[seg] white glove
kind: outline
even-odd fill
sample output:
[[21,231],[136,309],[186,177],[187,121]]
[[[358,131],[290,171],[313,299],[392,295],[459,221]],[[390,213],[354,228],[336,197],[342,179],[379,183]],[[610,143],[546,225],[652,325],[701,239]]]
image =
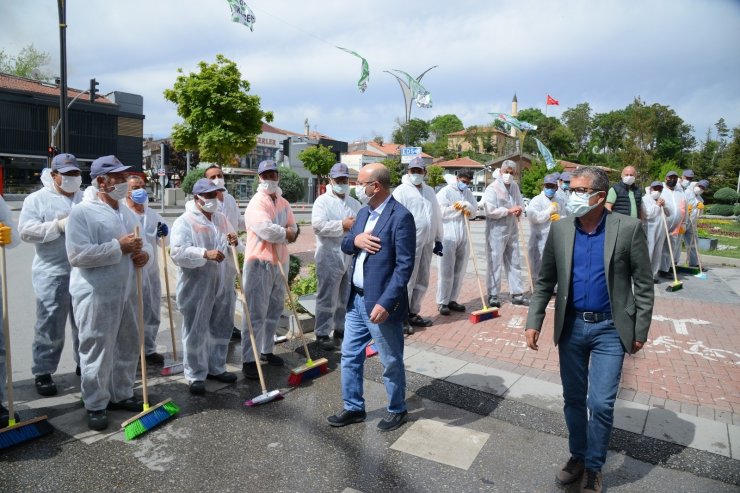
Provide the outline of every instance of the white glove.
[[68,216],[65,217],[60,219],[57,219],[57,227],[60,233],[64,234],[65,233],[66,225],[68,220]]

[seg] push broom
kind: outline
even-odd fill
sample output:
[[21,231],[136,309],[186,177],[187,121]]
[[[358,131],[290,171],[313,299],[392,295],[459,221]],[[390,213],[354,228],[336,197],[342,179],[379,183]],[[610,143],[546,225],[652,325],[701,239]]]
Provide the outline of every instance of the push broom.
[[[137,314],[139,330],[140,359],[142,380],[143,398],[143,411],[121,424],[126,439],[130,440],[143,434],[169,419],[179,412],[180,408],[169,398],[162,402],[150,407],[148,399],[147,372],[144,344],[144,311],[142,281],[142,268],[136,268],[137,296]],[[135,237],[140,237],[138,225],[135,230]]]
[[239,298],[242,305],[244,315],[258,372],[259,380],[262,390],[262,394],[244,402],[245,406],[251,407],[283,399],[282,393],[278,390],[268,391],[265,382],[260,362],[260,356],[258,351],[250,316],[244,293],[237,252],[236,247],[231,244],[231,251],[233,260],[239,279],[239,288],[237,292]]
[[325,358],[321,358],[314,361],[311,357],[301,323],[297,313],[296,303],[292,295],[287,277],[283,267],[279,260],[276,257],[276,262],[279,268],[281,275],[285,284],[289,300],[303,346],[307,360],[306,363],[291,370],[291,374],[288,379],[288,385],[295,387],[299,385],[305,380],[314,379],[328,372],[328,360]]
[[172,313],[172,308],[169,281],[166,247],[164,237],[161,237],[161,245],[164,273],[169,324],[172,346],[173,363],[164,367],[161,371],[161,376],[168,376],[181,373],[184,371],[184,366],[182,362],[178,360],[174,325]]
[[0,430],[0,450],[52,433],[53,429],[47,420],[47,416],[39,416],[26,421],[17,422],[15,418],[13,387],[12,379],[13,374],[11,361],[10,338],[8,307],[7,278],[5,248],[11,241],[11,228],[0,223],[0,261],[2,273],[2,303],[3,315],[2,319],[5,344],[6,370],[7,376],[8,426]]
[[679,290],[683,288],[683,283],[678,280],[676,268],[674,261],[673,251],[670,239],[670,233],[668,229],[667,222],[665,216],[664,209],[662,209],[661,214],[662,220],[666,234],[666,241],[668,245],[670,256],[670,261],[674,277],[674,282],[666,288],[668,292],[674,292]]
[[472,240],[472,234],[470,226],[470,221],[466,213],[464,220],[467,228],[470,253],[472,258],[477,282],[481,299],[483,309],[472,312],[469,317],[469,321],[474,324],[495,318],[499,316],[498,308],[492,307],[488,307],[485,299],[477,265],[477,261]]

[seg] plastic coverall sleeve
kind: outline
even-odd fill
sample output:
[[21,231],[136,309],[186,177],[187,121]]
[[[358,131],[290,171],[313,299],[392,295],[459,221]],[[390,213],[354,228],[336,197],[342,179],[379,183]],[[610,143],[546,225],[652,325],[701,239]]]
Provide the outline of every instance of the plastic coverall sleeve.
[[65,233],[68,258],[71,266],[81,268],[91,268],[119,264],[123,255],[118,238],[101,244],[90,242],[90,227],[87,216],[80,208],[72,207]]
[[14,248],[20,244],[20,239],[16,225],[12,218],[10,209],[4,200],[0,195],[0,222],[11,228],[11,243],[5,247],[8,248]]
[[[531,200],[526,210],[527,217],[532,224],[543,224],[549,221],[552,213],[555,212],[551,206],[551,200],[541,194]],[[558,213],[560,213],[560,208],[558,205]]]
[[58,226],[59,220],[66,216],[66,213],[50,221],[42,222],[42,205],[36,196],[29,195],[24,201],[22,209],[19,218],[19,231],[21,239],[26,242],[33,243],[45,243],[53,241],[60,237],[61,233]]
[[329,209],[334,205],[338,207],[342,206],[341,202],[337,200],[317,200],[314,204],[312,212],[312,227],[314,232],[317,236],[334,237],[340,237],[344,235],[344,229],[342,223],[344,219],[334,220],[330,219]]
[[186,216],[190,212],[186,212],[174,222],[170,235],[170,255],[173,263],[179,267],[192,269],[204,266],[209,261],[203,257],[207,249],[194,246],[192,235],[192,229],[188,223]]
[[443,238],[443,227],[440,207],[438,203],[436,195],[431,187],[425,184],[423,188],[426,197],[430,202],[432,206],[432,218],[431,218],[434,235],[434,240],[441,242]]
[[286,232],[288,227],[296,232],[295,220],[292,213],[292,210],[288,209],[288,216],[287,227],[283,227],[273,222],[273,219],[265,208],[261,207],[248,207],[244,214],[249,216],[250,229],[261,239],[270,243],[287,243],[287,239]]
[[494,184],[490,184],[486,189],[483,196],[483,203],[486,216],[492,219],[500,219],[509,215],[508,208],[499,206],[498,200],[496,196],[496,192],[494,188]]

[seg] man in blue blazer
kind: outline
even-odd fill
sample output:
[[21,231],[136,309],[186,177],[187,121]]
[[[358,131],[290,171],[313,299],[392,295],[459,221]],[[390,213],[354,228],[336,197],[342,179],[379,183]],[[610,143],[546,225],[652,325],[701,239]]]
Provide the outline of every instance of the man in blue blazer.
[[358,177],[357,196],[368,205],[361,209],[352,228],[343,239],[341,247],[344,253],[353,256],[351,279],[352,287],[348,302],[344,337],[342,345],[341,374],[343,401],[343,411],[327,418],[330,426],[339,427],[364,421],[366,416],[363,394],[363,372],[365,357],[365,348],[372,338],[375,342],[384,371],[383,376],[389,402],[386,415],[377,426],[382,431],[390,431],[399,428],[406,420],[405,385],[403,323],[408,318],[408,298],[407,285],[413,270],[415,250],[415,224],[412,214],[390,195],[390,172],[382,164],[374,163],[362,168]]

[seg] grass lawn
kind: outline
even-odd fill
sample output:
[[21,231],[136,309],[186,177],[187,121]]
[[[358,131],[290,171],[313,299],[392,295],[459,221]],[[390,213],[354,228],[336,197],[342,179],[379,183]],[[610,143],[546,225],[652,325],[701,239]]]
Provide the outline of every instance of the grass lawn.
[[700,236],[714,238],[718,239],[718,246],[717,250],[708,251],[700,250],[701,253],[714,256],[734,258],[740,258],[740,221],[736,221],[731,219],[709,219],[702,218],[699,222]]

